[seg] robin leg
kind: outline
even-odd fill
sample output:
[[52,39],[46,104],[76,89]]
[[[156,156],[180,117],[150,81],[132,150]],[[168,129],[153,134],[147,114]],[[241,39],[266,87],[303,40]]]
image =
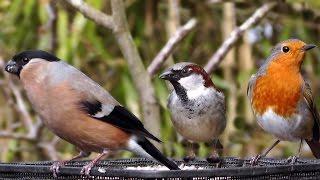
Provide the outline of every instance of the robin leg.
[[216,163],[219,168],[221,165],[221,160],[220,156],[222,155],[223,150],[223,146],[219,140],[220,139],[215,139],[212,144],[212,148],[210,156],[207,159],[207,161],[210,163]]
[[191,142],[187,140],[185,140],[183,141],[183,145],[187,150],[187,156],[182,159],[186,162],[186,163],[194,160],[196,156],[196,154],[199,148],[199,145],[196,143]]
[[104,151],[100,154],[88,164],[83,167],[80,173],[86,175],[86,176],[90,176],[90,172],[93,166],[95,166],[95,165],[101,158],[109,153],[109,151],[105,149],[106,150],[102,150]]
[[70,162],[81,158],[88,157],[90,154],[90,152],[80,151],[80,153],[76,156],[69,160],[61,161],[57,161],[53,162],[53,163],[50,168],[50,169],[53,173],[53,175],[56,179],[59,173],[59,168]]
[[301,139],[300,142],[297,154],[293,156],[290,156],[287,160],[288,163],[291,164],[295,164],[299,158],[301,154],[301,150],[303,143],[303,139]]
[[267,156],[267,154],[281,141],[279,140],[275,141],[272,145],[273,146],[271,146],[267,149],[263,153],[258,155],[253,158],[252,158],[250,162],[251,166],[253,166],[257,165],[257,163],[259,160],[260,159],[266,156]]

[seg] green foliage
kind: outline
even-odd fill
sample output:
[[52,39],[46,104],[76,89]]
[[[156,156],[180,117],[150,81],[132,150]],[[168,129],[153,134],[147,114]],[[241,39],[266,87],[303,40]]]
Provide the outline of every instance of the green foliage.
[[[122,55],[111,31],[107,30],[91,21],[59,0],[57,6],[57,20],[56,29],[51,29],[48,23],[50,19],[47,9],[48,1],[30,0],[26,1],[20,0],[0,0],[0,59],[9,59],[14,54],[20,51],[30,49],[41,49],[51,51],[51,33],[56,30],[57,49],[53,51],[58,57],[79,68],[108,90],[121,103],[141,118],[141,107],[139,101],[139,96],[131,77],[127,64]],[[250,109],[245,108],[247,101],[244,88],[249,77],[270,53],[274,44],[282,40],[294,37],[319,45],[319,22],[306,20],[300,16],[288,14],[273,13],[264,19],[261,24],[271,23],[273,28],[273,36],[269,39],[263,36],[256,42],[252,44],[242,39],[234,47],[237,51],[233,60],[236,64],[232,71],[232,82],[227,81],[224,74],[225,68],[219,67],[211,77],[216,86],[228,95],[233,85],[237,90],[237,106],[234,124],[235,132],[223,135],[225,151],[225,155],[232,156],[253,156],[252,152],[257,153],[272,143],[270,136],[263,133],[254,120],[250,120],[248,114],[252,113]],[[191,61],[204,65],[221,44],[223,39],[222,31],[223,19],[223,4],[208,5],[204,2],[186,1],[181,1],[180,18],[182,24],[192,17],[197,17],[199,21],[198,25],[176,49],[173,54],[174,62]],[[168,39],[167,31],[168,19],[168,1],[152,1],[151,6],[147,6],[147,1],[136,0],[134,1],[126,1],[127,9],[127,15],[131,32],[146,67],[159,51]],[[164,142],[162,151],[167,155],[180,158],[185,155],[185,151],[178,139],[178,136],[173,127],[166,105],[169,92],[167,85],[155,75],[153,82],[161,112],[161,138]],[[30,150],[32,145],[13,139],[0,140],[0,146],[5,150],[0,152],[1,156],[0,161],[43,160],[43,153]],[[2,87],[0,111],[0,128],[7,129],[9,122],[21,122],[21,118],[11,103],[7,101],[8,95]],[[320,72],[319,64],[320,50],[313,50],[303,66],[312,82],[315,96],[319,97],[319,83],[316,81]],[[250,6],[246,7],[236,4],[236,16],[238,26],[251,15],[261,4],[254,1],[249,1]],[[246,43],[251,47],[252,67],[244,70],[240,63],[241,52],[239,47]],[[62,159],[77,154],[76,148],[68,143],[60,142],[57,146]],[[306,6],[314,10],[316,16],[320,8],[320,0],[288,0],[290,5],[299,5],[306,2]],[[97,1],[87,1],[90,5],[105,12],[110,12],[109,1],[95,0]],[[274,151],[281,156],[292,155],[296,150],[280,147]],[[199,157],[206,157],[211,150],[203,144],[200,145]],[[119,155],[125,157],[132,157],[132,153],[124,152]],[[41,135],[52,139],[52,134],[46,131]],[[151,34],[146,34],[146,28],[151,28]],[[147,22],[147,16],[151,16],[151,21]],[[25,129],[20,127],[19,132]]]

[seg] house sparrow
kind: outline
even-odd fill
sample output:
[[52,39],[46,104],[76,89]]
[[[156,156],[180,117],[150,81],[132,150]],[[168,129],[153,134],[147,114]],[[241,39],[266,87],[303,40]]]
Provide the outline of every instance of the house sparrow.
[[[88,156],[93,151],[101,154],[93,160],[87,165],[83,167],[82,173],[89,175],[91,169],[96,163],[100,159],[110,151],[121,149],[128,150],[145,157],[152,157],[171,169],[178,170],[178,166],[172,161],[166,158],[148,139],[151,139],[161,143],[161,141],[146,130],[141,122],[138,118],[124,107],[105,90],[82,72],[51,54],[44,51],[35,50],[37,51],[24,51],[14,56],[7,64],[5,68],[6,71],[19,77],[25,91],[34,109],[40,116],[46,126],[54,133],[61,138],[78,147],[82,151],[79,155],[71,159],[72,160]],[[52,166],[55,176],[58,171],[59,167],[70,161],[58,162]]]
[[[174,65],[161,74],[160,78],[167,80],[172,84],[174,89],[169,96],[167,105],[169,110],[171,113],[172,121],[175,128],[180,135],[191,143],[192,147],[188,149],[188,156],[183,159],[187,161],[195,159],[194,147],[194,143],[203,142],[208,142],[213,143],[213,149],[220,150],[223,148],[219,140],[219,136],[224,130],[226,126],[226,110],[224,94],[215,87],[209,76],[202,67],[194,63],[182,62]],[[218,157],[214,150],[207,159],[210,162],[216,162]]]

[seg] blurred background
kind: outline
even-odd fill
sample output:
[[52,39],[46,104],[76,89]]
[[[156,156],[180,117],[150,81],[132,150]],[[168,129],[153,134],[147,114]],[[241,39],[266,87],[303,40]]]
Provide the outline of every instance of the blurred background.
[[[166,108],[166,102],[170,87],[164,82],[158,78],[159,73],[172,63],[184,61],[194,62],[204,66],[216,51],[235,28],[243,23],[258,9],[266,3],[272,1],[248,0],[211,0],[207,1],[187,0],[124,0],[129,29],[140,57],[139,62],[129,63],[120,49],[113,31],[95,23],[85,17],[63,0],[0,0],[0,65],[2,69],[5,62],[18,52],[29,49],[40,49],[48,51],[78,68],[105,88],[125,106],[144,121],[145,127],[165,141],[160,147],[167,156],[178,158],[184,157],[185,152],[173,127],[170,119],[170,115]],[[275,1],[276,5],[256,24],[245,31],[240,35],[238,40],[211,75],[213,81],[226,95],[227,99],[228,123],[227,128],[221,137],[225,156],[252,157],[273,143],[275,139],[270,135],[266,134],[256,123],[246,97],[246,90],[248,79],[257,69],[269,54],[272,48],[277,42],[290,38],[298,38],[308,43],[312,43],[320,46],[320,0],[288,0],[286,1]],[[43,126],[37,114],[33,111],[17,78],[9,76],[5,71],[0,71],[0,162],[68,159],[77,154],[77,149],[72,145],[56,137]],[[146,69],[168,40],[178,29],[192,18],[197,19],[197,24],[176,47],[170,57],[155,75],[149,76]],[[320,86],[319,73],[320,50],[318,48],[309,52],[303,66],[303,73],[310,80],[316,101],[319,107]],[[269,155],[276,157],[287,157],[296,153],[298,149],[298,143],[281,142]],[[107,14],[111,14],[110,1],[98,0],[86,0],[90,6]],[[211,150],[201,143],[199,157],[206,157]],[[112,157],[132,157],[130,152],[117,152]],[[312,157],[309,148],[304,145],[303,152],[303,157]],[[143,85],[150,88],[146,91],[151,98],[140,98],[145,94],[142,90]],[[145,75],[145,79],[136,79],[134,72],[140,72]],[[149,102],[152,106],[151,116],[146,110]],[[139,80],[142,85],[138,85]]]

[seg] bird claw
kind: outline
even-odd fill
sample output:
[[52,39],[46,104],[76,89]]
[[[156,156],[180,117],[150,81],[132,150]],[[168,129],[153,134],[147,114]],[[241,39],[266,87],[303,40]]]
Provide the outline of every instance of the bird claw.
[[206,159],[208,163],[215,164],[216,164],[216,167],[221,167],[222,161],[222,160],[219,156],[215,155],[210,155],[212,156],[207,157],[207,159]]
[[184,162],[187,163],[195,160],[195,156],[187,156],[183,158]]
[[259,155],[261,154],[257,155],[253,158],[250,160],[250,165],[252,166],[256,166],[257,165],[259,160],[261,159],[261,155]]
[[299,157],[297,156],[291,156],[286,160],[287,162],[287,163],[292,165],[296,163]]
[[59,173],[60,173],[60,170],[59,170],[61,166],[64,166],[64,163],[59,161],[55,161],[57,162],[53,162],[53,163],[50,167],[50,171],[52,171],[54,178],[57,178]]
[[218,156],[216,155],[212,155],[206,158],[206,160],[210,163],[220,163],[221,162],[221,158]]
[[91,170],[94,165],[95,164],[90,163],[86,165],[85,165],[82,169],[80,173],[80,174],[88,176],[90,176],[90,174]]

